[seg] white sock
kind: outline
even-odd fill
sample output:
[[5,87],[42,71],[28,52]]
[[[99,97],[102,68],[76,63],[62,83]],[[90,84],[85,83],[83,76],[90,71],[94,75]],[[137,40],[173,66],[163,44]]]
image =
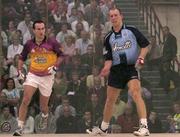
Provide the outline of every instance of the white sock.
[[48,118],[48,113],[46,114],[42,113],[42,117],[46,118],[47,116]]
[[18,127],[23,128],[24,126],[24,121],[18,120]]
[[108,129],[109,125],[109,123],[102,121],[101,125],[101,129],[104,130]]
[[140,121],[140,123],[146,126],[147,126],[147,119],[145,118],[141,118]]

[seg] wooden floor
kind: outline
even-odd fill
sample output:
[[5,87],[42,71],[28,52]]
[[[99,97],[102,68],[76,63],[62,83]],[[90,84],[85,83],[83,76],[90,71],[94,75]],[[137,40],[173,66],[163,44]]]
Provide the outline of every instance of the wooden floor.
[[[42,136],[47,137],[93,137],[93,136],[86,134],[25,134],[21,137],[44,137]],[[150,134],[150,137],[180,137],[180,133],[175,133],[171,134],[173,133],[169,134],[171,133],[168,133],[164,134]],[[136,137],[132,134],[109,134],[105,137]],[[10,137],[13,135],[11,134],[0,134],[0,137]],[[97,135],[96,137],[98,137]]]

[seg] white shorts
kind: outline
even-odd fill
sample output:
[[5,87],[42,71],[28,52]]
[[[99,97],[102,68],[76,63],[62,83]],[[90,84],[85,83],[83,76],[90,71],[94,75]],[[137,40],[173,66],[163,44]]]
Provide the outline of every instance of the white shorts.
[[33,74],[29,72],[27,75],[25,82],[24,81],[23,85],[28,85],[32,86],[36,88],[39,88],[40,93],[44,96],[50,97],[48,96],[50,96],[52,92],[52,88],[54,81],[54,75],[42,76],[41,77]]

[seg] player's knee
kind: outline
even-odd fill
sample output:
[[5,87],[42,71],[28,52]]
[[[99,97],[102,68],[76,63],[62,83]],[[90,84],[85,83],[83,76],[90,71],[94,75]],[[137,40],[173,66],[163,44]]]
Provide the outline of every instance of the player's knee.
[[132,91],[131,90],[131,95],[134,101],[136,101],[140,99],[141,97],[140,91],[136,90]]

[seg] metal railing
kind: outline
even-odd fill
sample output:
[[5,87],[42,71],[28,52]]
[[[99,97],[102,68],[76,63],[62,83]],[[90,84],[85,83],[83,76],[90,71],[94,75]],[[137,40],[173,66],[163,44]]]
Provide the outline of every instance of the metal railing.
[[163,43],[162,25],[158,17],[152,4],[150,0],[137,0],[139,10],[139,14],[140,18],[142,18],[143,19],[148,30],[151,36],[154,35],[156,38],[158,43],[161,44]]

